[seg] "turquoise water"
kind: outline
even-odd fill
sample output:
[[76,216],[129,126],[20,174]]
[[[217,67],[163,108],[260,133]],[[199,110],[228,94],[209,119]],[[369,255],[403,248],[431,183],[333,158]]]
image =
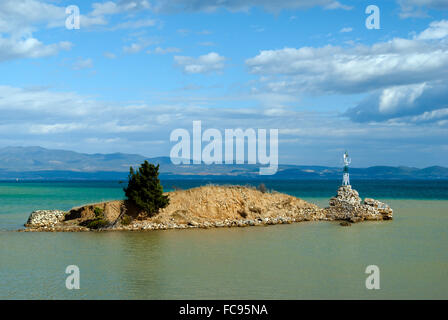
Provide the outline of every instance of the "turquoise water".
[[[364,197],[375,197],[387,201],[394,209],[395,220],[386,222],[367,222],[341,228],[337,223],[314,222],[262,227],[200,230],[173,230],[144,232],[72,233],[22,233],[10,231],[21,227],[32,210],[46,208],[65,210],[84,203],[121,198],[123,194],[120,184],[111,182],[0,183],[0,280],[0,298],[7,299],[257,299],[448,299],[448,182],[379,182],[371,183],[365,182],[352,183]],[[271,182],[268,187],[300,197],[323,206],[333,194],[339,182],[323,181],[303,182]],[[67,290],[65,286],[65,267],[74,264],[81,269],[81,290]],[[380,290],[366,290],[364,268],[373,264],[380,268]],[[167,191],[174,186],[185,188],[206,183],[203,181],[169,181],[164,184]],[[375,184],[382,185],[382,189],[374,188]]]
[[24,225],[31,211],[39,209],[51,209],[68,210],[73,207],[89,203],[123,198],[122,186],[117,182],[38,182],[4,183],[0,183],[0,230],[15,230]]

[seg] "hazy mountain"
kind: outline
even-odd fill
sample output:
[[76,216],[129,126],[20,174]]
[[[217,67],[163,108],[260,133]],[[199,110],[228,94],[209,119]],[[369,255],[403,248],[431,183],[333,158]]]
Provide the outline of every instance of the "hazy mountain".
[[[259,179],[263,180],[272,179],[341,179],[342,167],[280,165],[276,174],[272,176],[259,176],[259,165],[224,165],[173,165],[169,157],[147,158],[137,154],[125,154],[121,153],[105,154],[86,154],[63,150],[52,150],[39,147],[7,147],[0,149],[0,179],[53,179],[57,180],[66,179],[93,179],[97,180],[126,179],[128,171],[130,166],[137,166],[145,160],[160,165],[161,178],[196,178],[201,177],[209,179]],[[373,166],[368,168],[350,168],[351,179],[448,179],[448,168],[435,166],[422,169],[410,167]]]
[[[112,154],[86,154],[63,150],[52,150],[39,147],[8,147],[0,149],[0,169],[11,171],[63,170],[88,172],[97,171],[125,171],[129,170],[129,166],[134,166],[139,164],[146,160],[144,156],[133,154],[114,153]],[[169,158],[155,158],[160,164],[171,163]]]

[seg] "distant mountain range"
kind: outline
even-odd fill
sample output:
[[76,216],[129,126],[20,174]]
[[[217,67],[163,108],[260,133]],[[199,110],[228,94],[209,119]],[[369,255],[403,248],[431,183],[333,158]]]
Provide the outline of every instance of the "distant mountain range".
[[[130,166],[136,167],[145,160],[155,164],[160,164],[161,178],[189,179],[193,178],[216,179],[257,179],[261,180],[276,179],[340,179],[342,174],[342,167],[286,165],[279,165],[278,172],[271,176],[259,176],[259,165],[238,164],[226,165],[173,165],[169,157],[147,158],[137,154],[114,153],[110,154],[86,154],[63,150],[52,150],[39,147],[7,147],[0,149],[0,179],[5,180],[25,179],[68,180],[78,179],[87,180],[119,180],[126,179]],[[422,169],[402,166],[398,167],[384,166],[375,166],[366,168],[351,168],[350,173],[352,179],[448,179],[448,168],[435,166]]]

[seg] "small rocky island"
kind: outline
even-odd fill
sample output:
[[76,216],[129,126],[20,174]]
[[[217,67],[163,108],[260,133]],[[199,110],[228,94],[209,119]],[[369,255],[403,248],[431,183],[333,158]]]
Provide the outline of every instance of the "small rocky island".
[[71,232],[97,230],[130,230],[134,231],[145,230],[202,228],[225,227],[241,227],[263,225],[284,224],[307,221],[342,221],[341,226],[366,220],[391,220],[394,212],[388,205],[376,200],[367,198],[362,201],[357,191],[349,185],[343,185],[337,190],[337,195],[329,200],[329,207],[321,208],[316,205],[292,196],[276,192],[263,192],[252,187],[234,186],[206,186],[185,190],[180,190],[164,193],[169,199],[169,204],[155,215],[150,217],[144,214],[134,206],[125,200],[105,202],[74,208],[67,212],[56,210],[41,210],[31,213],[23,231],[67,231]]
[[105,202],[74,208],[67,212],[55,210],[41,210],[32,212],[23,231],[79,231],[102,230],[147,230],[228,227],[244,227],[248,226],[282,224],[306,221],[340,221],[343,226],[366,220],[391,220],[394,212],[389,206],[377,200],[366,198],[363,202],[356,190],[352,189],[349,178],[348,167],[350,160],[346,151],[344,157],[344,169],[342,184],[339,188],[335,197],[331,198],[327,208],[321,208],[296,197],[276,192],[267,192],[266,187],[260,188],[237,186],[207,186],[164,193],[158,177],[159,164],[156,166],[145,161],[137,171],[130,167],[128,186],[124,189],[127,200]]

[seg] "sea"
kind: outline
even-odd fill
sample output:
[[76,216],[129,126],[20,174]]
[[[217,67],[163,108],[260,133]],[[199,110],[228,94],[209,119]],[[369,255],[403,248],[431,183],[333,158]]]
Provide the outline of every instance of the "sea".
[[[304,222],[295,224],[238,228],[167,230],[140,232],[105,232],[49,233],[19,232],[31,212],[38,209],[55,209],[66,210],[83,204],[124,198],[123,184],[117,181],[0,182],[0,299],[448,299],[448,181],[352,180],[352,186],[364,197],[376,198],[389,204],[394,210],[394,217],[392,221],[358,223],[344,228],[336,222]],[[323,207],[328,205],[328,199],[334,195],[341,181],[266,181],[267,189],[296,196]],[[211,181],[201,180],[162,180],[165,192],[178,188],[185,189],[208,184],[231,184],[229,181]],[[71,274],[66,272],[68,266],[76,266],[79,271],[79,289],[68,289],[65,282]],[[366,284],[372,276],[370,266],[375,266],[375,288]],[[260,182],[244,181],[241,185],[255,185]]]

